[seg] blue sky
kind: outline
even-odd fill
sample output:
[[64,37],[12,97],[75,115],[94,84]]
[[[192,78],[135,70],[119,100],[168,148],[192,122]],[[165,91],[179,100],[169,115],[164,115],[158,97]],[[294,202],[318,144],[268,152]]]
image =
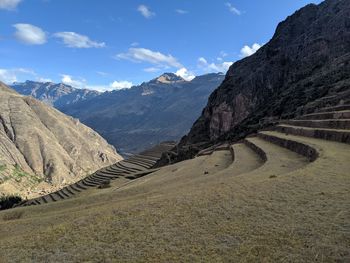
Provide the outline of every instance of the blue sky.
[[0,0],[0,80],[7,82],[30,80],[62,82],[81,88],[87,88],[103,90],[125,88],[151,79],[165,72],[174,72],[190,80],[194,76],[211,72],[226,71],[231,63],[251,54],[271,38],[278,23],[300,8],[310,3],[320,3],[321,0],[199,0],[81,0]]

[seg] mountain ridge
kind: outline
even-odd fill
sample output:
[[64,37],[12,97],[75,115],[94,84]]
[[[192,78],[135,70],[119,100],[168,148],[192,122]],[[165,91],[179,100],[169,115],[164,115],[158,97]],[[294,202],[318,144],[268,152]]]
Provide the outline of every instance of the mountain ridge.
[[22,95],[31,96],[42,101],[51,106],[53,106],[59,109],[67,105],[73,104],[79,101],[86,100],[97,96],[102,93],[94,90],[84,89],[79,89],[63,83],[41,82],[28,80],[24,82],[16,82],[11,85],[12,88]]

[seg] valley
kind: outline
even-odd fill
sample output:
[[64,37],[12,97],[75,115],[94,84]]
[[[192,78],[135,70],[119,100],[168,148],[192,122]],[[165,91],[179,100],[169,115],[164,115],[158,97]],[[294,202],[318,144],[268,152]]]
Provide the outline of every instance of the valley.
[[224,80],[224,75],[220,73],[201,75],[190,81],[186,81],[172,73],[165,73],[152,80],[133,87],[129,89],[100,93],[85,90],[75,89],[63,84],[27,82],[11,86],[22,95],[30,95],[49,104],[53,101],[55,107],[64,113],[78,119],[83,123],[95,130],[124,155],[134,154],[152,147],[163,141],[177,141],[188,132],[192,124],[200,114],[207,101],[209,95]]

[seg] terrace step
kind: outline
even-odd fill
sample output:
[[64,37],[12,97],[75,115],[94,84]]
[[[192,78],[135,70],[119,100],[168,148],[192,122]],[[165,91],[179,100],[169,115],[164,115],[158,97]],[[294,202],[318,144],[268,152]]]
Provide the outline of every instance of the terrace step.
[[48,196],[51,200],[49,201],[57,201],[57,197],[55,196],[53,196],[55,195],[51,193],[51,194],[48,195]]
[[99,185],[98,183],[92,183],[85,180],[81,181],[81,184],[85,186],[86,187],[95,187]]
[[86,178],[82,181],[82,182],[97,186],[106,181],[104,180],[102,180],[92,179],[88,177]]
[[36,199],[25,201],[18,206],[25,206],[51,202],[66,199],[90,188],[93,188],[107,181],[116,179],[122,177],[133,180],[155,171],[150,169],[157,161],[161,156],[162,153],[169,150],[176,145],[172,143],[166,143],[154,147],[139,154],[133,156],[128,159],[104,168],[73,184],[65,187],[56,192],[50,194]]
[[350,130],[338,130],[334,129],[316,128],[303,127],[287,125],[278,125],[272,128],[272,129],[283,133],[295,135],[315,138],[346,143],[350,144]]
[[126,165],[129,163],[125,162],[127,161],[123,161],[118,163],[119,167],[121,167],[125,169],[131,169],[135,171],[141,171],[145,169],[140,169],[140,167],[130,163],[129,164],[130,165]]
[[271,174],[271,176],[275,175],[279,175],[287,173],[303,167],[309,163],[309,160],[302,155],[296,153],[288,149],[275,144],[260,137],[250,137],[245,140],[248,146],[252,148],[265,162],[261,167],[253,171],[254,172],[259,173],[256,171],[262,170],[267,172]]
[[316,128],[320,128],[339,129],[350,129],[350,119],[326,119],[322,120],[292,120],[282,121],[279,123],[294,126],[300,126]]
[[92,175],[91,174],[91,178],[96,178],[106,180],[111,180],[118,177],[119,176],[116,176],[112,175],[114,176],[104,174],[102,173],[96,173]]
[[156,161],[160,158],[156,157],[148,156],[138,154],[134,154],[136,155],[133,155],[129,158],[127,160],[135,158],[150,160]]
[[111,172],[112,175],[112,173],[121,175],[130,174],[133,172],[127,171],[126,170],[119,167],[118,168],[116,164],[113,165],[105,169]]
[[89,177],[87,178],[85,178],[84,181],[91,183],[101,184],[102,183],[106,182],[106,180],[102,179],[95,178]]
[[100,174],[108,176],[115,176],[122,175],[124,171],[120,170],[120,168],[108,167],[103,170],[98,171],[94,174]]
[[71,189],[72,189],[77,192],[81,192],[82,190],[86,190],[88,189],[80,184],[81,181],[78,182],[72,185],[70,185]]
[[62,193],[64,194],[69,198],[75,195],[71,190],[68,190],[68,187],[65,187],[61,189]]
[[138,172],[143,170],[134,166],[135,167],[131,167],[124,164],[126,163],[122,163],[120,162],[116,164],[116,167],[120,167],[118,168],[123,169],[125,170],[133,173]]
[[124,162],[133,161],[137,161],[143,163],[152,165],[152,164],[156,163],[156,161],[152,159],[143,158],[137,157],[132,157],[132,158],[125,160],[124,161]]
[[41,199],[40,202],[43,203],[48,203],[47,197],[49,196],[43,196],[39,199]]
[[61,199],[65,199],[65,196],[59,191],[58,191],[53,194],[55,194]]
[[122,170],[123,171],[130,172],[128,173],[133,173],[137,172],[137,170],[133,168],[130,168],[126,167],[119,163],[118,163],[114,165],[116,166],[114,167],[116,167]]
[[126,161],[129,162],[129,163],[137,165],[146,169],[147,169],[153,166],[154,164],[155,163],[150,164],[145,162],[134,160],[130,160]]
[[64,190],[64,188],[62,188],[62,189],[58,191],[63,197],[64,195],[64,198],[68,198],[71,196],[67,194]]
[[350,119],[350,110],[343,110],[345,111],[340,111],[324,112],[320,112],[304,115],[297,118],[295,119],[302,120],[315,120],[334,119]]
[[253,150],[247,144],[243,143],[238,143],[231,146],[231,152],[233,160],[233,163],[228,167],[230,176],[234,175],[238,175],[242,174],[247,173],[256,169],[264,164],[264,162],[257,153]]
[[321,113],[324,112],[328,112],[343,111],[350,110],[350,104],[343,104],[345,105],[340,105],[329,107],[322,108],[317,110],[317,112]]
[[316,160],[318,158],[319,154],[317,150],[313,147],[307,144],[303,143],[293,140],[289,137],[286,137],[286,135],[281,133],[276,132],[272,132],[266,131],[268,132],[260,132],[256,135],[260,138],[271,143],[275,144],[279,146],[287,149],[305,157],[311,162]]
[[142,171],[126,177],[125,178],[130,180],[134,180],[142,177],[155,172],[159,170],[160,169],[150,169],[148,170]]
[[139,164],[151,166],[155,164],[156,163],[155,161],[151,161],[143,159],[133,158],[135,159],[129,159],[124,161],[124,163],[127,163],[139,165]]

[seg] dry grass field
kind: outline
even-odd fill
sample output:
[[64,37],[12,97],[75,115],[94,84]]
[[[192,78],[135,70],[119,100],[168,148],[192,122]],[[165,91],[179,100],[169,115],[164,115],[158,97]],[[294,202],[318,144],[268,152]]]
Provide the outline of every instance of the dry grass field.
[[89,190],[79,197],[60,202],[9,210],[0,213],[0,262],[248,262],[345,262],[350,260],[350,190],[350,145],[317,139],[267,132],[313,146],[319,153],[319,159],[310,163],[305,157],[257,137],[248,139],[266,152],[267,161],[263,162],[258,155],[245,144],[234,144],[235,159],[232,163],[231,151],[216,151],[212,154],[165,167],[154,173],[123,185],[117,182],[111,188]]

